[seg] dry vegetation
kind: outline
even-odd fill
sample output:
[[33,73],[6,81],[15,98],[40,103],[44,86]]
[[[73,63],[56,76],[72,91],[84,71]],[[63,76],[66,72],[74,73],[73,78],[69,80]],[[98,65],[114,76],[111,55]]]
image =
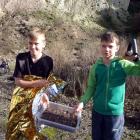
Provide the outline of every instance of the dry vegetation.
[[[98,48],[99,48],[99,39],[97,35],[99,35],[100,31],[92,30],[94,29],[89,30],[81,27],[76,24],[69,23],[65,22],[59,18],[54,17],[54,15],[50,15],[42,13],[36,13],[29,16],[25,15],[13,15],[5,17],[0,23],[1,27],[2,35],[1,34],[2,39],[0,43],[0,55],[8,60],[12,72],[14,67],[15,59],[16,54],[20,51],[24,51],[26,47],[25,42],[26,33],[31,26],[39,26],[45,28],[47,37],[47,46],[44,52],[51,56],[54,61],[54,74],[58,75],[69,83],[69,85],[65,91],[61,101],[69,105],[72,101],[75,105],[77,103],[79,98],[82,94],[85,88],[89,69],[91,65],[96,61],[96,58],[100,56]],[[139,114],[140,106],[140,95],[139,97],[140,90],[139,86],[140,82],[139,78],[134,77],[133,79],[132,77],[127,80],[127,86],[125,108],[126,123],[125,124],[124,140],[140,140],[140,112]],[[57,139],[58,140],[91,140],[91,104],[89,103],[83,112],[83,118],[80,130],[79,132],[73,134],[65,132],[58,130],[51,130],[50,139],[53,140]],[[8,108],[14,84],[10,83],[6,80],[7,76],[3,75],[0,80],[0,120],[2,120],[0,123],[0,139],[4,140],[4,135],[6,127],[6,120],[8,112]],[[123,56],[126,49],[127,44],[127,38],[122,37],[121,42],[121,47],[119,55]],[[138,44],[140,44],[139,39],[138,40]],[[38,19],[39,16],[42,19]]]

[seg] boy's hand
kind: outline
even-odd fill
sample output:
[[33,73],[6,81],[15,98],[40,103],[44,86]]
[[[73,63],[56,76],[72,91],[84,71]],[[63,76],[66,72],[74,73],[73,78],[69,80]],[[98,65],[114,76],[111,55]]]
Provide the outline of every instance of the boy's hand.
[[130,55],[126,56],[125,55],[125,59],[132,61],[136,61],[139,57],[136,53],[135,55],[131,55],[129,56]]
[[42,87],[47,87],[49,84],[47,80],[43,79],[42,80],[41,78],[40,83]]
[[48,94],[43,94],[41,98],[40,102],[44,109],[48,107],[47,106],[49,105],[49,99],[47,95]]
[[81,104],[80,102],[76,108],[75,109],[76,114],[77,113],[82,112],[84,105],[82,101]]

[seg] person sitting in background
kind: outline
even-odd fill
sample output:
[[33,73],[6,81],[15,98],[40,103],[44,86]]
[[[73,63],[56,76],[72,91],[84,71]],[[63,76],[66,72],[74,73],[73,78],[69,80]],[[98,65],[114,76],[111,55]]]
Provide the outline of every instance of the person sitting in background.
[[[33,140],[37,139],[41,140],[45,139],[44,137],[37,132],[35,126],[32,114],[32,103],[33,99],[38,92],[44,87],[47,87],[49,83],[47,79],[49,75],[53,69],[53,62],[52,58],[48,56],[43,53],[43,49],[45,48],[46,42],[45,33],[39,28],[35,27],[29,32],[28,39],[28,52],[20,53],[17,55],[15,68],[13,76],[15,80],[16,87],[13,93],[12,100],[11,98],[10,110],[7,125],[6,140],[24,140],[22,139]],[[48,99],[44,98],[46,99],[43,98],[43,102],[44,100],[46,101]]]

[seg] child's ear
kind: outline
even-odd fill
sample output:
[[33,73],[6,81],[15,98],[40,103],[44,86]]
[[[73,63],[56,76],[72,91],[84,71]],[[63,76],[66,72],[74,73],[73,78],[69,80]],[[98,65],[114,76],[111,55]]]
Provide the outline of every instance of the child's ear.
[[46,45],[46,41],[44,41],[43,43],[43,47],[44,49]]
[[120,45],[117,45],[116,48],[116,52],[118,52],[120,47]]

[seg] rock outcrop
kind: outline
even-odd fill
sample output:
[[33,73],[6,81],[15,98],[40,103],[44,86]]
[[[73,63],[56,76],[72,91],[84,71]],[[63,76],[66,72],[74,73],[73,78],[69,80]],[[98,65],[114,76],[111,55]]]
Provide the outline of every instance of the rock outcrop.
[[16,12],[30,12],[39,10],[43,10],[46,6],[46,1],[44,0],[1,0],[0,3],[0,9],[3,11],[11,13]]
[[[109,16],[110,17],[112,22],[116,24],[122,25],[125,21],[126,22],[128,14],[127,11],[129,4],[130,0],[93,0],[67,0],[22,0],[1,0],[0,3],[0,7],[1,11],[7,11],[11,13],[16,12],[23,12],[23,13],[27,12],[31,12],[45,9],[57,14],[60,16],[68,17],[73,20],[82,23],[87,24],[91,24],[96,21],[99,17],[101,15]],[[96,13],[100,13],[99,15]]]

